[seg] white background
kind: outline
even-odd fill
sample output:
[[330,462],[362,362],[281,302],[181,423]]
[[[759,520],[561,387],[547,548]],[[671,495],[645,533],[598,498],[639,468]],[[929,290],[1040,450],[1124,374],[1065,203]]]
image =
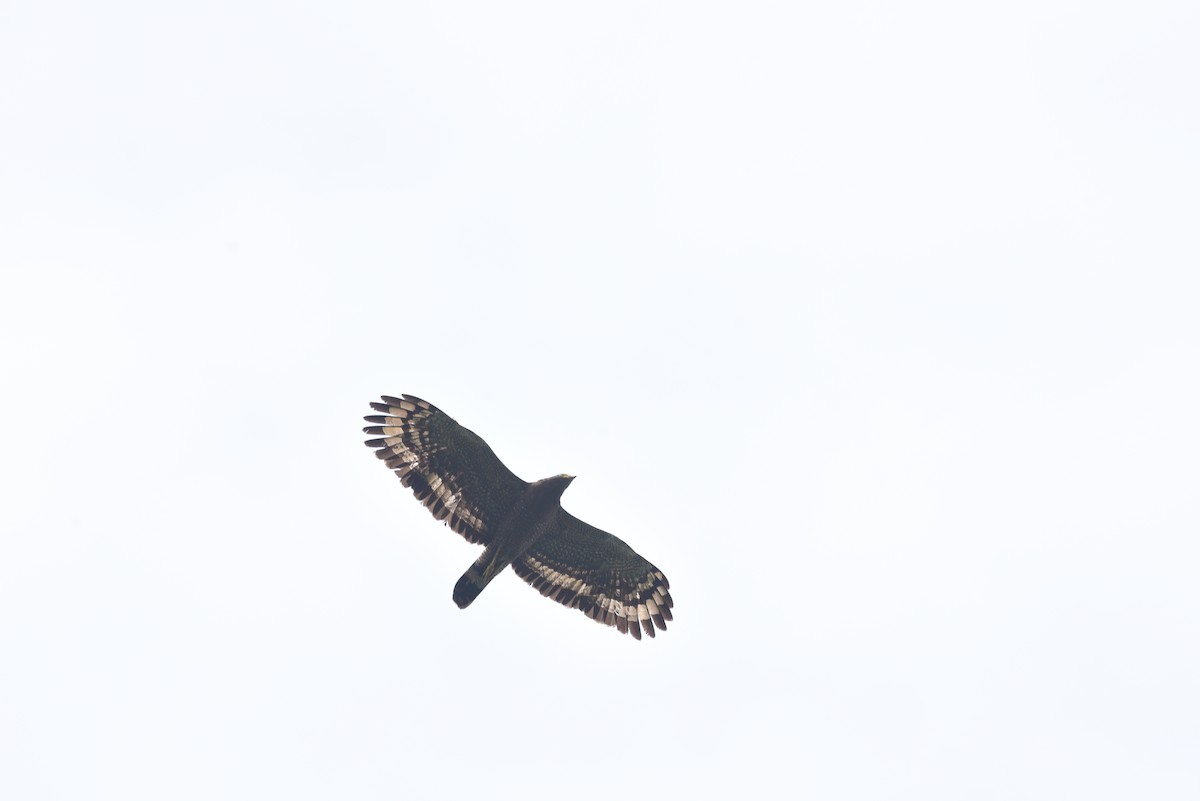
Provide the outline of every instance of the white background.
[[[1200,476],[1199,7],[1194,3],[339,3],[4,3],[0,8],[0,480],[0,795],[13,799],[369,799],[428,798],[1194,799],[1200,796]],[[449,593],[478,550],[432,519],[360,442],[368,400],[405,391],[427,398],[482,435],[522,478],[577,473],[563,505],[629,542],[668,574],[677,603],[671,630],[640,644],[543,598],[508,573],[461,613]]]

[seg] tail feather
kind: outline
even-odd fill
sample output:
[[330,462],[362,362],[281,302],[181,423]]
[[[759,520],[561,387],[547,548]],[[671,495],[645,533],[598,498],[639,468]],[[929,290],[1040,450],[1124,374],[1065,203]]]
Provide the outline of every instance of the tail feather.
[[453,599],[459,608],[465,608],[472,603],[489,582],[507,567],[511,560],[497,553],[496,544],[492,543],[467,570],[456,584],[453,593]]
[[471,604],[491,579],[485,579],[484,576],[476,566],[472,565],[459,580],[453,589],[453,600],[460,609],[465,608]]

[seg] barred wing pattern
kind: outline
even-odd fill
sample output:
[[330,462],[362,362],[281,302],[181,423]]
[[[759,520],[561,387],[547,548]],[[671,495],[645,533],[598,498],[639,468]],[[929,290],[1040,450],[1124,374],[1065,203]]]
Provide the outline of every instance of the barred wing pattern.
[[666,630],[666,621],[672,620],[673,601],[669,593],[669,584],[663,573],[618,538],[586,523],[560,509],[558,530],[535,542],[522,557],[513,563],[514,571],[543,594],[569,607],[578,608],[595,621],[610,625],[640,640],[643,631],[650,637],[655,637],[655,627]]
[[372,409],[384,413],[363,418],[374,425],[363,428],[364,432],[381,437],[366,442],[376,453],[438,520],[445,520],[451,528],[471,542],[487,545],[492,541],[491,533],[529,485],[514,474],[503,464],[483,439],[428,402],[407,394],[400,398],[382,396],[382,403],[371,403]]

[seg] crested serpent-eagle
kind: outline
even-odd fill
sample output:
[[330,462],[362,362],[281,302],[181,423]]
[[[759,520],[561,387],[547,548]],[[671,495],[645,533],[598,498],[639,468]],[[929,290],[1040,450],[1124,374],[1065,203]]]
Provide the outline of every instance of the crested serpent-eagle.
[[367,416],[364,432],[379,437],[365,442],[432,513],[469,541],[486,546],[484,552],[455,585],[452,598],[461,609],[467,607],[493,578],[510,564],[516,573],[544,595],[585,613],[589,617],[640,640],[643,632],[652,637],[672,619],[669,584],[664,574],[621,540],[572,516],[560,506],[561,495],[575,477],[562,474],[530,483],[519,478],[502,463],[485,441],[431,404],[408,394],[398,398],[383,395],[382,402],[369,404],[379,415]]

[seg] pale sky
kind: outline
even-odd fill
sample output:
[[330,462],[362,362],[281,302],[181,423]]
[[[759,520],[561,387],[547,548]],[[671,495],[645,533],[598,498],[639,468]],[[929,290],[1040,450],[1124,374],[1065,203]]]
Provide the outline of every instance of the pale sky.
[[[1200,7],[1193,3],[423,3],[117,3],[5,3],[0,10],[0,479],[0,797],[23,800],[796,798],[829,801],[1200,798],[1200,273]],[[655,640],[636,642],[541,597],[509,570],[462,612],[450,591],[479,551],[433,519],[361,443],[368,401],[400,392],[423,396],[484,437],[521,478],[575,473],[564,507],[627,541],[670,577],[676,621]]]

